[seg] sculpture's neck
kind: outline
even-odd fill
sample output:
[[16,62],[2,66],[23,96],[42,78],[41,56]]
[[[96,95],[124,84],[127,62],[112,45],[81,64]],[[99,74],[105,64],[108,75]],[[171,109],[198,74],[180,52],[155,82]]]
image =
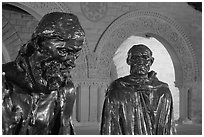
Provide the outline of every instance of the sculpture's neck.
[[148,90],[149,91],[154,88],[155,88],[156,73],[153,71],[150,72],[146,75],[141,76],[129,75],[127,83],[128,85],[132,85],[134,87],[134,91],[141,91],[145,90],[144,91]]
[[130,74],[131,78],[136,80],[139,79],[144,79],[142,80],[148,79],[148,74],[144,75],[137,75],[131,74],[131,76]]
[[130,81],[131,81],[138,84],[148,84],[152,82],[152,80],[156,78],[156,72],[152,71],[151,70],[148,74],[144,75],[134,75],[130,74],[129,79],[130,77]]

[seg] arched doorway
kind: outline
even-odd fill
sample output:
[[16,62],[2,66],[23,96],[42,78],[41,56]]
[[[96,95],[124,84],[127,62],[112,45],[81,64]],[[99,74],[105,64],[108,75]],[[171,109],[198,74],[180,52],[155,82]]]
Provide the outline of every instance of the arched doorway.
[[144,38],[146,37],[136,36],[131,36],[125,40],[119,47],[115,53],[113,58],[113,62],[116,68],[116,76],[117,78],[129,75],[130,70],[130,66],[126,64],[127,53],[128,51],[133,45],[138,44],[144,44],[150,48],[153,53],[154,61],[153,65],[151,66],[151,70],[155,71],[157,74],[158,79],[168,84],[173,97],[174,105],[174,119],[176,119],[176,121],[179,117],[179,92],[178,88],[175,87],[175,75],[174,66],[171,58],[168,52],[162,44],[156,39],[152,37]]
[[111,80],[110,76],[110,72],[112,67],[112,59],[116,51],[121,44],[125,40],[129,37],[133,35],[138,36],[143,36],[154,37],[163,44],[170,55],[174,65],[175,73],[175,86],[179,88],[180,93],[179,94],[180,105],[179,109],[179,119],[183,120],[189,118],[188,113],[189,109],[187,103],[188,105],[188,89],[193,88],[195,83],[195,79],[198,75],[198,69],[196,60],[190,42],[180,26],[176,24],[176,22],[172,19],[159,13],[150,11],[133,11],[123,15],[114,21],[107,29],[99,41],[97,46],[95,49],[96,54],[99,55],[98,60],[97,68],[98,76],[102,79],[106,79],[110,81]]

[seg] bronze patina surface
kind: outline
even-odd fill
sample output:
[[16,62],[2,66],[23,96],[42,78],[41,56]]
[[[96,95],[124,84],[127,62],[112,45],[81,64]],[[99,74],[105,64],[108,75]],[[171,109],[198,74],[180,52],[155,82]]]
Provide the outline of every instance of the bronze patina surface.
[[45,15],[41,20],[35,30],[30,41],[23,45],[20,50],[16,59],[16,60],[2,65],[3,73],[3,90],[2,97],[3,101],[2,106],[2,130],[3,134],[30,134],[32,135],[37,134],[75,134],[75,133],[71,118],[73,106],[75,101],[75,96],[76,92],[73,84],[71,80],[70,71],[75,65],[74,62],[82,48],[85,38],[85,34],[76,15],[59,12],[54,12]]
[[172,96],[167,84],[158,80],[156,76],[156,72],[152,71],[149,72],[151,66],[154,60],[151,50],[144,45],[140,44],[138,45],[134,45],[128,52],[127,64],[130,65],[130,75],[120,78],[112,82],[108,89],[106,93],[102,114],[101,127],[100,133],[103,135],[159,135],[176,134],[173,116],[173,103]]

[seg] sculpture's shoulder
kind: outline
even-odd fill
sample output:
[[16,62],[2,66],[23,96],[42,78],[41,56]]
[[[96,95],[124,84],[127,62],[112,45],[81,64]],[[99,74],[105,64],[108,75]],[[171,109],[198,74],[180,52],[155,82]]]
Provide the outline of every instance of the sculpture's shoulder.
[[2,67],[2,91],[3,97],[7,94],[11,93],[9,92],[13,90],[12,80],[11,79],[15,77],[17,77],[16,74],[17,72],[15,68],[16,68],[16,66],[14,62],[8,62],[10,63],[3,64]]
[[17,71],[17,67],[15,62],[8,62],[10,63],[3,64],[2,67],[2,71],[5,75],[5,77],[14,77],[16,75]]
[[151,86],[159,88],[169,89],[169,88],[168,84],[164,82],[159,80],[156,75],[158,74],[154,71],[152,71],[148,73],[148,75]]
[[106,97],[107,97],[111,99],[118,100],[123,101],[121,100],[125,100],[132,97],[131,96],[133,93],[134,95],[134,93],[130,87],[131,87],[131,85],[128,81],[129,76],[127,76],[119,78],[112,82],[108,88],[106,93]]
[[15,61],[14,62],[10,62],[2,65],[2,74],[4,75],[3,78],[5,80],[2,80],[3,85],[8,89],[10,89],[18,93],[28,94],[27,93],[29,92],[30,94],[30,87],[28,83],[25,70],[19,69],[18,66]]
[[68,80],[64,86],[60,88],[60,92],[65,95],[68,96],[75,96],[76,92],[75,86],[74,85],[72,81],[70,80]]
[[157,96],[161,96],[164,95],[165,97],[172,98],[172,96],[171,92],[169,88],[169,85],[166,83],[157,79],[154,79],[152,83],[152,84],[157,90],[156,89],[155,94],[157,94]]
[[128,81],[129,77],[130,76],[124,76],[126,77],[122,77],[117,79],[110,84],[109,89],[112,90],[122,90],[127,89],[127,88],[130,84],[129,79]]
[[25,72],[22,70],[20,71],[16,63],[17,62],[8,62],[10,63],[3,64],[2,67],[2,71],[6,80],[7,81],[8,81],[16,83],[23,83],[21,82],[25,81]]
[[157,87],[164,88],[168,89],[169,88],[168,84],[164,82],[159,80],[160,79],[155,79],[152,81],[152,85]]

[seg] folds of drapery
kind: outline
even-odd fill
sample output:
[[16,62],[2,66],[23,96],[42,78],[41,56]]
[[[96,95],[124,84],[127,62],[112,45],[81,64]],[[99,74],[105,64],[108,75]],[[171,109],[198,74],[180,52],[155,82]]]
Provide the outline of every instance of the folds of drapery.
[[[62,91],[61,92],[55,91],[51,92],[51,94],[42,96],[41,98],[39,97],[36,104],[35,98],[28,94],[17,93],[21,89],[13,84],[9,87],[5,80],[3,84],[7,84],[7,90],[4,85],[2,88],[2,92],[3,97],[2,102],[2,134],[7,135],[13,135],[17,134],[26,135],[34,135],[53,134],[51,135],[58,134],[67,134],[74,135],[75,133],[71,118],[72,111],[72,107],[74,103],[75,99],[75,92],[71,91],[66,94]],[[61,94],[64,97],[59,98]],[[62,105],[62,107],[59,106]]]
[[127,90],[123,88],[109,88],[106,95],[103,107],[101,123],[101,128],[100,133],[103,135],[167,135],[176,134],[175,126],[173,116],[173,103],[171,94],[169,89],[167,85],[159,83],[161,84],[156,89],[147,91],[148,90],[139,90],[135,91]]

